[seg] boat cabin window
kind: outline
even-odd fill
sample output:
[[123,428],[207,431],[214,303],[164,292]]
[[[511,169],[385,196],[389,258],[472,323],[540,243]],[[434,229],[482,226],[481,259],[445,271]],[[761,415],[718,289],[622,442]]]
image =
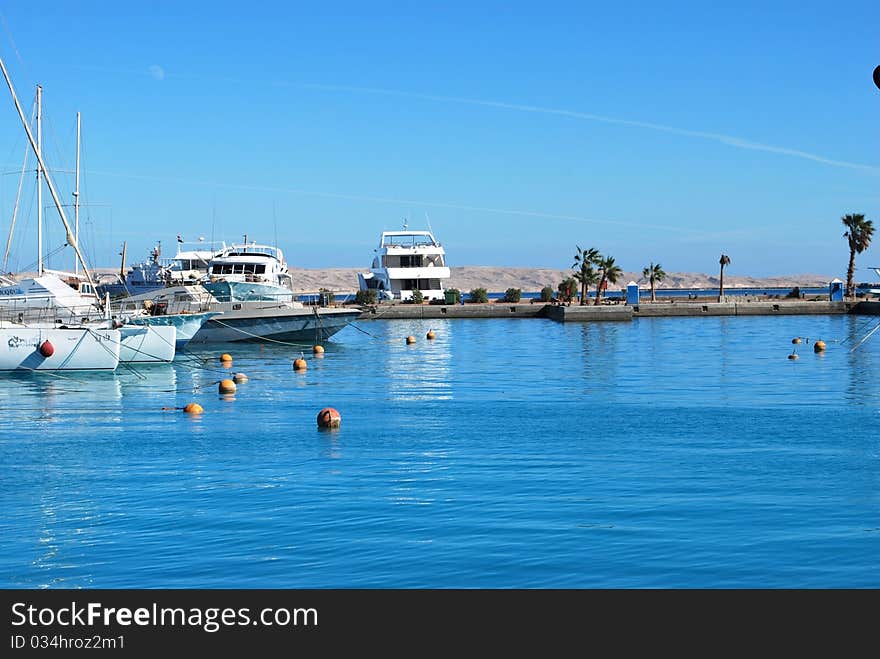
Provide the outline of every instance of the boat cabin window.
[[422,255],[401,255],[400,258],[400,267],[421,267],[423,259]]
[[440,279],[403,279],[401,282],[401,290],[440,290]]
[[266,264],[242,263],[237,263],[233,264],[216,264],[210,267],[210,274],[215,275],[246,274],[264,274],[266,269]]

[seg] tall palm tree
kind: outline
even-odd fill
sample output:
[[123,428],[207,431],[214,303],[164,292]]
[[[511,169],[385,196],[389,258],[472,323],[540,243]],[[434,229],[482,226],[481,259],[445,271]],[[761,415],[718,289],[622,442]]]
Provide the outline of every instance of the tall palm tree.
[[650,265],[644,268],[642,274],[645,279],[649,281],[651,290],[651,301],[656,302],[655,293],[655,283],[661,282],[667,275],[660,264],[655,264],[651,261]]
[[585,304],[589,285],[596,283],[597,276],[593,267],[602,256],[597,249],[593,248],[583,250],[577,245],[577,252],[574,258],[574,263],[572,267],[575,271],[575,278],[581,285],[581,305]]
[[840,219],[847,230],[843,235],[847,239],[850,251],[846,284],[846,296],[853,297],[855,290],[854,281],[855,255],[861,253],[867,249],[870,244],[874,230],[873,221],[865,219],[864,214],[847,214]]
[[581,264],[581,269],[575,271],[574,278],[581,286],[580,305],[582,306],[586,304],[589,287],[598,283],[599,279],[599,274],[595,269],[591,263]]
[[602,293],[608,282],[615,284],[623,274],[622,269],[615,264],[615,259],[611,255],[600,259],[598,264],[601,274],[600,282],[597,288],[597,293],[595,305],[600,305]]
[[720,267],[720,275],[719,298],[719,302],[723,301],[724,291],[724,270],[725,266],[730,264],[731,261],[728,255],[722,254],[719,261]]

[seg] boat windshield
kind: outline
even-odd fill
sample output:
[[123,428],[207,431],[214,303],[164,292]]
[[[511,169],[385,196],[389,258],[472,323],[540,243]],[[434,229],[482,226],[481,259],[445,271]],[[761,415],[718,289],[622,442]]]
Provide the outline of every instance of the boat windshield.
[[383,233],[381,244],[382,247],[389,247],[398,246],[402,247],[425,246],[439,246],[434,237],[429,233],[413,233],[393,232],[391,233]]

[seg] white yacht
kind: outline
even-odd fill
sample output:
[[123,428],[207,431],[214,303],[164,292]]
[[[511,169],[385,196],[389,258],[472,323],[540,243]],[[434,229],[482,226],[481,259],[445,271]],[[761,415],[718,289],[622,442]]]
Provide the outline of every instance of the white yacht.
[[282,252],[279,248],[247,241],[247,235],[243,244],[234,244],[225,249],[211,259],[208,264],[208,273],[202,282],[206,289],[220,302],[235,301],[265,301],[294,302],[293,282]]
[[360,290],[376,290],[379,299],[400,300],[412,299],[414,290],[419,290],[425,300],[443,300],[445,291],[444,284],[450,277],[450,270],[445,261],[445,250],[430,231],[418,230],[408,230],[406,222],[402,231],[387,231],[382,233],[378,247],[369,272],[358,274]]
[[184,242],[178,235],[177,252],[167,265],[170,269],[170,280],[173,285],[191,284],[208,274],[209,264],[211,260],[225,251],[228,247],[224,241],[206,242],[203,237],[197,242]]

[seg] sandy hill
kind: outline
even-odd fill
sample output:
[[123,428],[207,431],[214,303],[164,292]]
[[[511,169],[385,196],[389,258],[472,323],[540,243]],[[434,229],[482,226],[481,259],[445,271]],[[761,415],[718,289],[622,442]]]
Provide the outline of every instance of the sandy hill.
[[[562,280],[572,274],[572,270],[487,266],[463,266],[451,268],[452,277],[449,286],[466,292],[479,287],[485,288],[490,292],[503,292],[509,288],[518,288],[525,292],[535,292],[548,285],[555,289]],[[362,270],[358,268],[332,268],[316,269],[290,268],[295,288],[299,292],[314,292],[323,287],[339,293],[355,292],[358,287],[357,273]],[[806,287],[825,287],[832,277],[818,274],[794,274],[763,278],[731,275],[725,275],[725,286],[730,287],[768,288],[801,286]],[[660,288],[714,288],[719,284],[717,275],[698,273],[668,273]],[[625,272],[623,278],[610,288],[621,289],[632,279],[644,287],[648,287],[639,273]],[[95,268],[96,273],[114,273],[119,270],[115,268]],[[20,273],[18,277],[32,276],[36,273]]]
[[[548,285],[554,288],[566,277],[571,276],[570,270],[484,266],[451,267],[452,276],[449,286],[466,292],[481,286],[491,292],[502,292],[509,288],[519,288],[524,291],[537,291]],[[339,292],[356,291],[358,268],[302,269],[292,267],[291,272],[296,290],[315,291],[322,287]],[[725,275],[725,285],[729,287],[760,287],[826,286],[832,277],[818,274],[796,274],[764,278],[729,275]],[[662,288],[710,288],[719,286],[718,276],[699,273],[669,273],[662,284]],[[615,288],[623,288],[628,281],[634,280],[645,286],[640,273],[626,272]]]

